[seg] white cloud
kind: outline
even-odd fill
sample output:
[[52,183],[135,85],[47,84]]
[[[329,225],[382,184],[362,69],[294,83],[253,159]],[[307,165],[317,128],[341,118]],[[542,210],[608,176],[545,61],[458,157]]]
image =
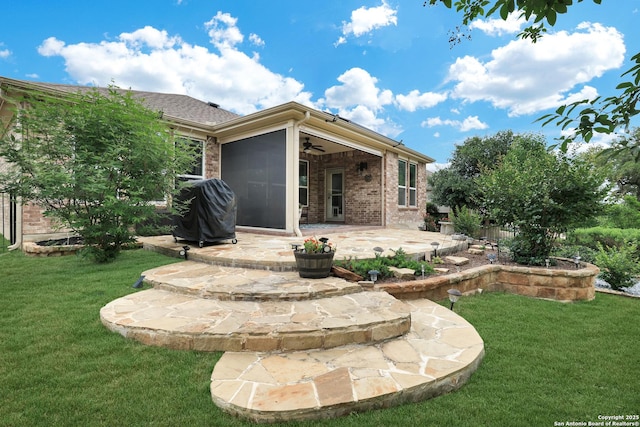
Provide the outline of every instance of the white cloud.
[[430,108],[447,99],[447,94],[445,93],[426,92],[421,94],[418,90],[413,90],[406,95],[396,95],[396,103],[400,109],[412,112],[419,108]]
[[517,12],[509,15],[506,20],[498,19],[478,20],[474,20],[469,26],[470,29],[477,29],[491,36],[501,36],[505,34],[512,34],[519,33],[526,22],[525,18],[521,18]]
[[257,34],[251,33],[249,37],[249,39],[254,45],[259,46],[264,46],[265,44],[265,43]]
[[325,92],[325,97],[324,101],[329,108],[344,108],[357,105],[362,105],[374,111],[378,111],[385,105],[392,103],[393,99],[393,93],[389,90],[382,90],[377,87],[378,80],[362,68],[355,67],[348,70],[336,79],[343,84],[328,88]]
[[347,22],[343,21],[342,30],[342,35],[335,45],[346,43],[346,37],[352,35],[355,37],[360,37],[371,32],[376,29],[392,25],[397,25],[397,11],[389,6],[385,0],[383,0],[381,5],[375,7],[367,8],[363,6],[351,12],[351,21]]
[[426,167],[428,172],[435,172],[450,167],[451,163],[428,163]]
[[243,41],[244,37],[236,25],[238,19],[233,17],[229,14],[218,11],[215,17],[205,23],[205,26],[211,39],[211,43],[219,49],[232,48]]
[[180,43],[181,41],[179,37],[170,37],[167,32],[163,30],[161,31],[150,26],[146,26],[143,28],[130,33],[124,33],[119,36],[120,40],[133,47],[140,48],[146,45],[148,47],[152,49],[163,49],[170,48],[175,45]]
[[0,59],[4,59],[8,58],[11,54],[12,53],[9,49],[3,48],[4,44],[5,43],[0,42]]
[[[204,25],[214,49],[187,43],[179,37],[170,35],[165,31],[148,26],[130,33],[123,33],[114,40],[95,43],[68,44],[53,37],[44,40],[38,51],[43,56],[58,56],[64,58],[66,70],[72,78],[80,84],[93,84],[105,86],[114,81],[118,86],[142,90],[186,94],[202,100],[216,102],[226,109],[245,114],[293,100],[311,106],[311,94],[305,91],[302,83],[292,78],[272,72],[260,63],[257,55],[250,56],[237,48],[244,38],[237,25],[237,20],[228,14],[219,12]],[[252,40],[254,44],[260,39],[256,35]]]
[[428,118],[420,124],[423,127],[448,126],[455,128],[462,132],[466,132],[472,130],[480,130],[485,129],[489,127],[487,123],[482,122],[477,116],[469,116],[462,121],[458,120],[445,119],[445,121],[439,117]]
[[524,40],[517,40],[492,51],[490,60],[483,62],[478,58],[467,56],[458,59],[449,68],[448,81],[456,82],[450,97],[461,99],[467,102],[486,101],[498,108],[507,109],[510,116],[530,114],[560,105],[573,99],[595,94],[595,88],[578,86],[603,75],[606,71],[618,68],[623,64],[625,49],[622,35],[615,28],[605,27],[599,24],[581,23],[573,34],[564,31],[546,35],[535,44]]
[[333,86],[325,90],[325,98],[318,101],[325,107],[333,111],[337,110],[339,115],[387,136],[394,137],[401,133],[402,129],[391,120],[379,118],[384,110],[384,106],[392,104],[394,99],[393,93],[387,89],[379,89],[378,84],[378,79],[370,75],[366,70],[356,67],[346,71],[336,79],[342,84]]

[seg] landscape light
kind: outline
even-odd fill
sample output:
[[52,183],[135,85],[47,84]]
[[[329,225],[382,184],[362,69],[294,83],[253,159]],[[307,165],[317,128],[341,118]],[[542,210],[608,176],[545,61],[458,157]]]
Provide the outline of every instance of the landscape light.
[[377,280],[378,276],[380,273],[379,271],[375,270],[369,270],[368,273],[370,277],[370,280],[375,283]]
[[450,289],[446,292],[448,292],[449,299],[451,303],[450,308],[451,311],[453,311],[453,307],[455,303],[456,302],[457,302],[459,298],[462,294],[458,289]]
[[440,243],[438,242],[432,242],[431,245],[434,249],[434,257],[438,256],[437,255],[437,249],[440,245]]
[[188,256],[188,252],[190,249],[190,247],[185,245],[186,246],[183,246],[179,253],[180,255],[180,256],[184,257],[185,260],[187,260]]

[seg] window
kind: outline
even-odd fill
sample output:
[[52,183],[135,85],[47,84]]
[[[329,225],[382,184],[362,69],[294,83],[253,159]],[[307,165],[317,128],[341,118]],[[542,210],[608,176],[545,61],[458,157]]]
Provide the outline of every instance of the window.
[[204,179],[204,142],[199,140],[177,139],[175,145],[179,148],[181,144],[188,144],[194,152],[194,161],[191,169],[185,173],[178,175],[178,179],[182,181],[197,180]]
[[417,180],[417,164],[408,162],[404,160],[399,160],[398,165],[398,206],[404,206],[417,207],[417,188],[416,184]]
[[409,206],[417,206],[417,192],[416,185],[417,165],[412,162],[409,166],[409,186],[408,190],[409,194]]
[[308,188],[309,182],[308,177],[309,165],[308,161],[301,160],[299,163],[299,204],[303,206],[308,206],[308,195],[309,193]]
[[399,159],[398,168],[398,206],[406,206],[406,186],[407,162]]

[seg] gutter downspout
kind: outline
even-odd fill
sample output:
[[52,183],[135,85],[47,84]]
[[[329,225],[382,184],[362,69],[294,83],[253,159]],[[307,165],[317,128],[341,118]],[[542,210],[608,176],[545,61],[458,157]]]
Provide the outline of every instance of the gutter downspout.
[[15,219],[16,223],[15,227],[16,231],[15,242],[13,245],[8,246],[8,250],[11,251],[22,248],[22,236],[23,238],[22,229],[22,222],[23,216],[22,218],[23,213],[22,204],[17,202],[16,198],[16,217]]
[[[294,123],[293,129],[294,129],[293,135],[297,138],[296,143],[296,151],[297,155],[294,155],[294,159],[299,159],[299,153],[297,150],[297,146],[299,143],[299,126],[310,118],[310,112],[306,110],[304,117],[300,120]],[[296,207],[294,217],[294,232],[297,237],[302,237],[302,233],[299,227],[299,223],[300,219],[298,214],[298,210],[299,201],[298,197],[293,197],[298,200],[298,204],[294,203],[295,207]],[[297,178],[295,181],[297,186],[299,185],[299,181]],[[299,191],[296,191],[295,194],[298,195]]]

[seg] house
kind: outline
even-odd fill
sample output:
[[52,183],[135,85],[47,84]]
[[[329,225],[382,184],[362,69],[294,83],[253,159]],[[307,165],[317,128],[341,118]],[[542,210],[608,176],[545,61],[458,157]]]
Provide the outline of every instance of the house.
[[[407,147],[401,143],[336,115],[291,102],[243,116],[224,110],[214,103],[200,101],[185,95],[132,91],[149,108],[159,111],[170,131],[201,146],[201,165],[181,176],[186,179],[221,178],[233,189],[238,199],[237,228],[252,231],[299,234],[300,210],[303,206],[309,223],[333,223],[351,225],[394,226],[414,226],[422,222],[426,200],[426,164],[433,162],[431,158]],[[23,204],[7,193],[0,196],[3,234],[14,244],[48,238],[53,230],[38,208],[27,203]],[[86,87],[32,82],[0,77],[0,118],[4,128],[8,128],[15,106],[11,105],[11,93],[27,89],[37,89],[60,94],[91,89]]]

